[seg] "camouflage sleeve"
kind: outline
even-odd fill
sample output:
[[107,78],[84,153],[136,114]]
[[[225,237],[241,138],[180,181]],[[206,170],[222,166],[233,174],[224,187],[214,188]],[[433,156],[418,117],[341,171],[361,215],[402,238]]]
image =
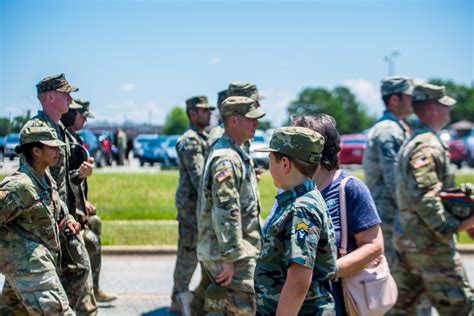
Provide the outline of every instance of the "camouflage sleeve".
[[311,211],[305,208],[296,208],[287,219],[285,226],[285,234],[286,240],[284,241],[285,257],[288,266],[292,263],[296,263],[308,268],[313,269],[315,263],[318,243],[321,235],[321,229],[322,223],[320,219],[311,214]]
[[391,134],[388,139],[382,139],[378,148],[378,154],[381,167],[383,173],[384,183],[387,191],[391,194],[393,199],[396,200],[396,165],[400,148],[403,142],[403,136]]
[[76,220],[75,219],[74,216],[70,214],[67,206],[65,202],[60,199],[59,200],[60,206],[62,210],[63,214],[62,213],[63,216],[58,219],[58,224],[61,224],[60,229],[65,229],[69,223],[70,223]]
[[0,188],[0,226],[4,225],[13,220],[24,212],[31,208],[39,199],[34,189],[25,184],[14,182],[13,181],[7,183]]
[[243,258],[244,252],[242,241],[241,215],[240,204],[240,199],[238,185],[242,176],[234,162],[226,160],[217,163],[216,167],[211,169],[212,175],[212,224],[217,237],[219,250],[223,261],[228,261],[232,262]]
[[189,138],[183,146],[182,149],[182,159],[181,163],[183,163],[190,177],[192,185],[196,191],[198,191],[200,179],[202,175],[204,167],[204,163],[205,159],[204,154],[202,147],[197,140],[193,138]]
[[441,163],[438,159],[441,155],[429,147],[420,147],[415,149],[410,157],[409,168],[408,189],[411,195],[412,201],[415,201],[414,208],[420,217],[429,228],[437,235],[443,239],[450,238],[456,232],[460,222],[445,209],[438,194],[443,189],[443,184],[437,173],[437,165]]

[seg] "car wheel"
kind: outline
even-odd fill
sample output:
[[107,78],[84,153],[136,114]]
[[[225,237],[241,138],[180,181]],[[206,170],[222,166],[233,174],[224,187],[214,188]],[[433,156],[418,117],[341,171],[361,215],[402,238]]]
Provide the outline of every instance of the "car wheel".
[[140,166],[144,167],[142,166],[144,166],[144,161],[142,160],[140,160]]

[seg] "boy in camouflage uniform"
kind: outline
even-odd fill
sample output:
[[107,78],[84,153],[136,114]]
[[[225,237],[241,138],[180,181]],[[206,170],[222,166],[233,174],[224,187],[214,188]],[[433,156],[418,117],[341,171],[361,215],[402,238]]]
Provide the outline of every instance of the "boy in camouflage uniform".
[[470,315],[473,311],[473,294],[466,275],[461,263],[460,256],[456,249],[454,234],[461,231],[472,230],[474,226],[474,215],[463,221],[458,220],[445,209],[438,194],[441,190],[454,187],[454,179],[450,169],[450,160],[448,148],[436,133],[449,123],[449,113],[456,100],[444,94],[444,87],[428,84],[424,84],[416,87],[413,93],[413,108],[421,122],[414,130],[413,136],[402,146],[399,158],[396,183],[397,200],[400,211],[400,220],[402,235],[396,237],[395,247],[402,257],[393,270],[399,289],[399,297],[392,314],[401,315],[416,315],[416,300],[422,293],[427,296],[440,315]]
[[395,224],[395,220],[398,215],[398,208],[396,203],[395,188],[395,182],[396,164],[400,147],[403,143],[410,135],[410,127],[405,123],[404,119],[413,112],[412,107],[411,96],[413,91],[414,85],[411,79],[404,77],[390,77],[383,80],[381,86],[381,94],[386,107],[383,115],[371,129],[368,134],[367,148],[364,153],[363,166],[365,178],[365,182],[371,193],[382,221],[382,228],[384,239],[385,255],[388,261],[389,265],[393,265],[397,255],[393,246],[393,233]]
[[189,128],[178,140],[176,145],[179,161],[179,181],[176,193],[176,197],[175,201],[178,212],[179,234],[177,259],[174,274],[174,284],[172,294],[172,304],[170,309],[172,312],[185,311],[189,303],[189,283],[197,265],[196,247],[197,225],[197,203],[199,184],[208,150],[207,135],[205,128],[209,125],[211,114],[215,107],[210,106],[205,96],[196,96],[186,100],[186,111],[190,124]]
[[335,315],[333,298],[329,290],[329,283],[336,270],[336,255],[335,232],[324,200],[312,181],[312,177],[318,166],[324,144],[323,136],[305,127],[285,127],[275,130],[268,148],[256,149],[262,152],[270,152],[269,160],[270,170],[275,186],[285,190],[277,195],[278,207],[267,221],[263,231],[263,248],[257,260],[255,276],[255,288],[257,300],[257,315]]
[[20,168],[13,174],[5,178],[0,184],[0,272],[5,275],[6,279],[0,298],[0,315],[75,315],[69,304],[67,296],[58,276],[60,252],[60,244],[59,235],[69,230],[74,234],[78,234],[80,226],[71,215],[67,213],[67,208],[60,199],[55,182],[47,169],[49,165],[54,164],[59,158],[59,147],[66,145],[58,139],[54,129],[38,124],[31,124],[28,128],[23,128],[20,134],[20,145],[15,149],[24,161]]
[[[229,97],[223,102],[222,111],[225,133],[214,145],[208,157],[201,181],[199,194],[197,255],[202,267],[202,280],[195,292],[193,303],[193,314],[202,315],[209,311],[213,315],[225,314],[246,315],[255,315],[255,308],[253,278],[255,266],[255,259],[260,249],[261,243],[260,220],[260,202],[253,160],[242,148],[242,144],[253,137],[258,126],[258,119],[266,115],[261,109],[257,108],[256,101],[246,97]],[[206,311],[201,308],[205,303]]]

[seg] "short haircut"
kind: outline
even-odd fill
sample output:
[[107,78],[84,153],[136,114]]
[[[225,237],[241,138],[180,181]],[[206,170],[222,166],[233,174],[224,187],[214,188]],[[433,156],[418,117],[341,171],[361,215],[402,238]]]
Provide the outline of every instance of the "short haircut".
[[324,145],[320,162],[320,165],[328,171],[339,169],[339,159],[338,154],[341,148],[340,143],[340,136],[336,128],[336,121],[332,116],[325,114],[319,114],[314,116],[306,115],[292,117],[292,126],[299,126],[308,128],[320,134],[324,137]]
[[423,115],[427,107],[435,101],[429,100],[425,100],[423,101],[417,101],[412,103],[413,110],[416,115],[418,116]]
[[301,160],[302,159],[295,158],[279,152],[273,152],[276,161],[279,162],[284,157],[288,158],[297,170],[305,176],[309,178],[312,178],[319,164],[315,163],[313,163]]
[[400,93],[389,94],[387,95],[382,96],[382,99],[385,105],[385,107],[388,107],[390,98],[394,95],[398,97],[401,101],[402,97],[402,94],[404,94],[400,92]]

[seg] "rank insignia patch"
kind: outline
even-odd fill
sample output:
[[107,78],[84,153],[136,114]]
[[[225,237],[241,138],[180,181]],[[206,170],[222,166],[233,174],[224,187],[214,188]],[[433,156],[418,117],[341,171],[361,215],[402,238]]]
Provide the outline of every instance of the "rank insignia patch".
[[296,226],[295,231],[296,235],[298,240],[305,240],[306,237],[308,233],[309,228],[307,224],[303,223],[300,223]]

